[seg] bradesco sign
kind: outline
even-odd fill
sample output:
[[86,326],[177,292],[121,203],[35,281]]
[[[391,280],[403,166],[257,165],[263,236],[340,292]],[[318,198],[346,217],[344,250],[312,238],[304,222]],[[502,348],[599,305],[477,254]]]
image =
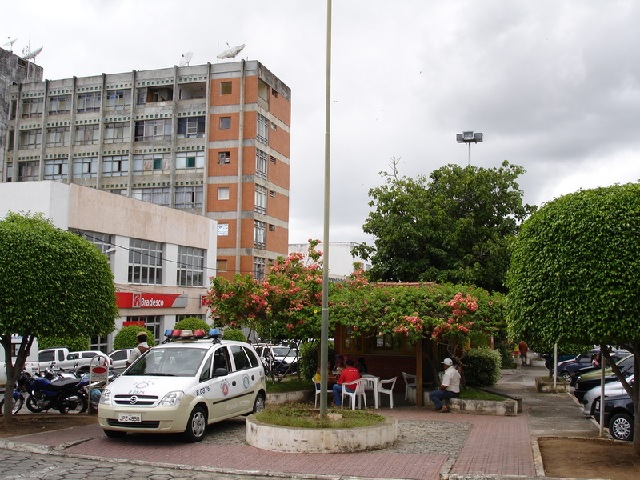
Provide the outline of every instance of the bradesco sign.
[[188,294],[169,294],[147,293],[116,292],[117,302],[118,308],[183,308],[187,306]]

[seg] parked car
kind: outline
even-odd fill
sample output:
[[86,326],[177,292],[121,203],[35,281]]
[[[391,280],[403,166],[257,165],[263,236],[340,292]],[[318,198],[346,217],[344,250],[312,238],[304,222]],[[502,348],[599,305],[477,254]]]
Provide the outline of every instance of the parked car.
[[297,348],[287,345],[256,344],[254,346],[267,372],[271,372],[273,370],[279,374],[297,373],[298,352]]
[[[634,409],[633,402],[628,394],[624,393],[619,395],[613,395],[609,397],[605,397],[604,404],[604,424],[608,429],[610,434],[614,439],[628,441],[632,441],[634,436]],[[600,415],[600,410],[602,403],[598,398],[594,403],[594,417],[599,423]]]
[[120,438],[129,433],[182,433],[186,441],[195,442],[202,440],[208,425],[229,418],[261,411],[265,407],[266,391],[266,381],[264,369],[253,347],[248,343],[220,339],[221,331],[213,328],[207,336],[204,331],[170,330],[164,333],[169,341],[149,349],[118,377],[104,389],[98,404],[98,422],[108,438]]
[[[588,352],[578,355],[573,359],[559,362],[557,368],[559,378],[563,378],[574,386],[579,370],[582,374],[592,370],[599,370],[600,367],[593,364],[593,360],[600,352],[600,348],[594,348]],[[629,354],[630,352],[623,350],[611,350],[611,357],[617,360]]]
[[112,361],[112,369],[117,372],[122,372],[126,368],[126,364],[131,353],[132,349],[121,349],[111,352],[109,355]]
[[[583,405],[583,414],[587,417],[594,416],[595,400],[600,398],[602,392],[601,385],[598,385],[587,391],[582,398],[581,402]],[[605,384],[605,398],[609,397],[613,395],[618,395],[626,393],[626,391],[620,382],[611,382]],[[633,375],[627,378],[628,383],[632,384],[634,379]]]
[[[578,372],[579,374],[576,378],[574,393],[578,401],[582,401],[585,394],[594,387],[599,386],[601,383],[602,374],[601,369],[597,369],[584,373]],[[634,366],[634,355],[631,354],[615,362],[617,366],[625,377],[627,377],[633,374]],[[605,370],[605,383],[616,382],[618,379],[610,367]]]
[[97,356],[101,356],[107,359],[109,358],[105,353],[98,350],[92,350],[88,351],[77,351],[69,353],[64,361],[56,362],[55,367],[65,371],[70,370],[74,370],[76,374],[81,374],[88,373],[89,371],[92,360]]

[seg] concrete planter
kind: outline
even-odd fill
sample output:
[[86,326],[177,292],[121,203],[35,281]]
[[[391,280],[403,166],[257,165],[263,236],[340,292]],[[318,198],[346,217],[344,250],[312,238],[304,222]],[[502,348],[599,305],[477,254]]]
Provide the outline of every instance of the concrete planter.
[[382,423],[373,426],[348,429],[320,429],[277,426],[263,423],[256,420],[253,414],[246,419],[246,439],[248,444],[260,449],[281,452],[312,453],[345,453],[381,449],[392,445],[396,442],[398,434],[398,425],[396,419],[387,419]]
[[[514,416],[521,411],[519,404],[517,399],[507,398],[501,401],[477,400],[454,398],[449,400],[451,410],[460,413],[467,413],[493,415]],[[426,391],[423,394],[423,406],[428,407],[434,407],[429,397],[430,392]],[[409,390],[409,401],[416,402],[416,390],[414,388]]]
[[309,390],[302,390],[298,391],[295,391],[279,393],[271,393],[267,394],[266,403],[269,405],[280,405],[288,403],[301,403],[306,402],[313,401],[314,392]]
[[565,393],[569,392],[569,383],[559,379],[557,381],[554,389],[553,380],[551,379],[536,378],[535,380],[537,391],[540,393]]

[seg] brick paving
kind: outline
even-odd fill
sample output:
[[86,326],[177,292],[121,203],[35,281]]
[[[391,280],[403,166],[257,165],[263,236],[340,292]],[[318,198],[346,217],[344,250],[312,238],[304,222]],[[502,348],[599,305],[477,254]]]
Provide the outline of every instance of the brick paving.
[[[537,395],[531,384],[532,376],[542,372],[531,370],[525,374],[515,371],[497,386],[523,396],[524,413],[510,417],[453,413],[443,414],[424,408],[403,406],[395,409],[381,409],[379,413],[398,419],[400,436],[396,445],[379,451],[342,454],[297,454],[266,451],[249,446],[244,441],[244,417],[213,425],[202,443],[186,444],[175,436],[159,435],[129,435],[123,439],[107,439],[97,425],[88,426],[9,439],[0,446],[20,451],[49,452],[79,459],[113,459],[163,468],[174,466],[189,466],[197,471],[223,472],[241,475],[310,478],[353,478],[416,479],[435,480],[449,476],[457,478],[498,478],[502,476],[517,476],[521,478],[538,478],[541,466],[536,454],[537,444],[534,439],[560,421],[552,419],[551,426],[545,426],[540,419],[559,405],[569,409],[574,408],[579,416],[578,406],[569,395]],[[577,426],[587,435],[591,434],[588,426]]]

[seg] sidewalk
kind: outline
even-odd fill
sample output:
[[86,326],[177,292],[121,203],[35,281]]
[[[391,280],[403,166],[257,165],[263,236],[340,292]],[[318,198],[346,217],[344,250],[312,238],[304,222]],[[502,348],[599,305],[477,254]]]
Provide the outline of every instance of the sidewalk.
[[399,419],[400,437],[396,446],[378,451],[344,454],[288,454],[260,450],[246,445],[243,438],[244,418],[213,426],[203,442],[196,444],[184,444],[174,437],[160,436],[129,436],[117,441],[107,439],[97,425],[31,435],[0,442],[0,447],[18,450],[104,460],[116,459],[165,467],[172,466],[238,474],[274,476],[281,478],[350,478],[419,479],[434,480],[442,478],[458,479],[537,478],[545,477],[536,439],[542,436],[597,436],[598,431],[593,423],[583,418],[578,405],[570,394],[537,394],[535,387],[535,377],[547,374],[545,367],[526,367],[504,372],[495,390],[509,395],[522,397],[523,412],[513,417],[488,416],[456,413],[442,414],[425,408],[405,407],[379,410],[383,415]]

